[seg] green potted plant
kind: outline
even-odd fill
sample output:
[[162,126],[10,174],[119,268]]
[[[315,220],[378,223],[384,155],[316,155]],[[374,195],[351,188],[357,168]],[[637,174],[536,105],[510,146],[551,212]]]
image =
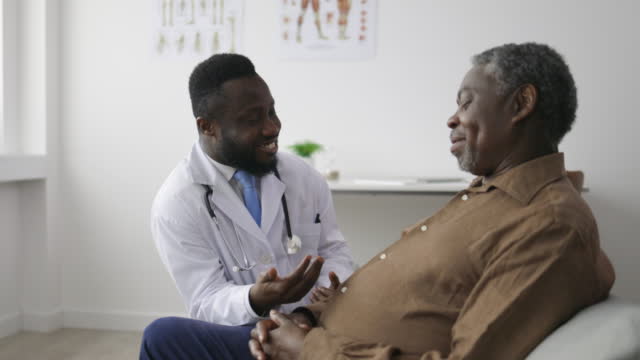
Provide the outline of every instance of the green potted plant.
[[319,151],[323,150],[324,147],[320,144],[309,140],[305,140],[307,141],[298,142],[294,144],[289,146],[289,147],[293,152],[307,161],[311,165],[313,166],[313,155]]

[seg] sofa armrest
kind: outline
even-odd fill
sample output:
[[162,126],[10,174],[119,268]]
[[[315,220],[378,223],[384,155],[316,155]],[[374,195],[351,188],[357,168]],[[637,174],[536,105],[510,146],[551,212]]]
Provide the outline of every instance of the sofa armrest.
[[625,302],[615,297],[609,297],[607,300],[584,309],[567,322],[552,333],[528,356],[526,360],[582,359],[603,360],[635,360],[640,359],[640,305]]

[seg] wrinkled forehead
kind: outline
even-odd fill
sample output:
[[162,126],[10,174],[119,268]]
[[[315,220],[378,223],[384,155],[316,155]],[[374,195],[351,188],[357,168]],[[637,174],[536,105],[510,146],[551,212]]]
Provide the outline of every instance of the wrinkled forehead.
[[491,71],[491,65],[477,65],[469,69],[462,81],[458,93],[458,98],[466,92],[477,93],[488,93],[486,92],[496,93],[497,87],[497,83]]

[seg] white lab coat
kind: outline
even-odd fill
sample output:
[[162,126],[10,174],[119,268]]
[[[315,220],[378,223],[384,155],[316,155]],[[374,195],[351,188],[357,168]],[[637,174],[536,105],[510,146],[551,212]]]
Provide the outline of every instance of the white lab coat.
[[[326,259],[317,285],[329,286],[328,273],[334,270],[343,281],[352,273],[353,265],[349,249],[337,225],[330,191],[326,182],[319,173],[294,155],[278,153],[278,168],[282,181],[272,174],[265,175],[260,180],[262,214],[261,227],[257,225],[241,200],[221,173],[216,169],[196,141],[187,159],[180,162],[161,187],[153,203],[151,214],[152,235],[161,258],[177,286],[192,318],[224,325],[238,325],[257,322],[260,318],[249,305],[249,290],[261,272],[275,266],[281,276],[293,271],[305,255],[319,255]],[[298,235],[302,241],[302,249],[293,255],[288,255],[286,249],[286,229],[281,200],[283,191],[286,195],[293,234]],[[241,261],[243,257],[237,245],[236,230],[249,259],[259,264],[250,271],[233,272],[234,260],[230,251]],[[205,190],[202,184],[210,185],[213,190],[210,200],[219,221],[221,230],[231,248],[229,249],[208,212],[205,203]],[[308,302],[308,296],[298,303],[283,305],[279,310],[287,312]],[[319,213],[320,223],[314,223]]]

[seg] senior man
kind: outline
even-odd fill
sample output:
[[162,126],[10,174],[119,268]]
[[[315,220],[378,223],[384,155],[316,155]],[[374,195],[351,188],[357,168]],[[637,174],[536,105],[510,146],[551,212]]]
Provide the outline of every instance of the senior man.
[[597,226],[589,207],[567,177],[562,153],[558,153],[558,145],[574,122],[577,104],[574,80],[563,58],[549,46],[531,43],[497,46],[473,57],[473,65],[464,78],[457,95],[458,108],[446,123],[451,129],[451,149],[462,169],[478,176],[467,189],[459,193],[439,212],[404,231],[401,239],[380,253],[343,283],[330,302],[297,309],[291,316],[273,311],[270,320],[262,320],[253,331],[250,346],[253,356],[259,359],[448,359],[511,360],[522,359],[553,330],[581,309],[606,298],[614,280],[613,268],[600,248]]

